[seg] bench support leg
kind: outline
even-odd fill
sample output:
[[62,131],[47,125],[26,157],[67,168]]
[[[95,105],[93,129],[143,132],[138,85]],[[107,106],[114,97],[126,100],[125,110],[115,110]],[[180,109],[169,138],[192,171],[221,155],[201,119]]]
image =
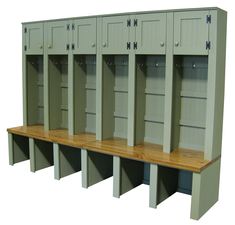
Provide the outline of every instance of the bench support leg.
[[113,166],[112,156],[107,155],[99,153],[88,151],[84,149],[82,149],[82,187],[87,188],[90,186],[110,177],[113,175],[113,170],[112,166]]
[[150,164],[150,172],[149,201],[149,207],[154,208],[156,208],[158,204],[165,200],[166,199],[177,191],[178,183],[178,170],[166,167],[164,167],[154,164]]
[[117,156],[114,156],[113,161],[113,169],[114,173],[113,182],[113,196],[118,198],[123,194],[136,187],[143,183],[143,168],[144,164],[141,162],[127,159],[121,158]]
[[69,175],[77,172],[81,170],[81,153],[80,149],[62,145],[60,145],[56,143],[53,144],[54,160],[54,175],[55,179],[59,180],[59,179]]
[[46,168],[53,165],[53,147],[52,143],[44,141],[38,140],[32,139],[34,138],[29,138],[30,156],[30,168],[32,172],[36,172],[36,171],[41,169]]
[[193,173],[192,195],[191,206],[191,218],[197,220],[202,216],[218,201],[219,189],[220,167],[220,159],[218,159],[210,165],[200,173]]
[[29,145],[28,138],[22,136],[9,133],[8,134],[9,154],[9,163],[10,165],[14,165],[16,163],[24,161],[29,159]]

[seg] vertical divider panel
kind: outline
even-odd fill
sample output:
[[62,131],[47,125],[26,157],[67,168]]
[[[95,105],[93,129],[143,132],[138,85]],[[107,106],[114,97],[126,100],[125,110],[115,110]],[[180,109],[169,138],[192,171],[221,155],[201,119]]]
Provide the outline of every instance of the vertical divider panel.
[[23,48],[22,55],[22,71],[23,77],[22,75],[23,80],[22,78],[23,90],[22,89],[23,93],[23,125],[26,126],[27,124],[27,112],[28,114],[27,109],[27,85],[26,81],[27,83],[26,70],[26,57],[24,49],[25,41],[26,43],[26,38],[24,32],[24,26],[22,26],[22,50]]
[[171,138],[172,118],[172,111],[173,83],[173,13],[171,12],[172,13],[167,13],[167,34],[166,55],[166,62],[165,83],[165,100],[164,121],[164,126],[163,145],[163,150],[166,154],[171,152]]
[[101,17],[97,17],[97,30],[96,28],[97,34],[97,42],[96,65],[96,139],[98,140],[102,140],[103,136],[102,130],[103,130],[103,85],[103,76],[102,72],[103,66],[101,50],[102,38],[102,19]]

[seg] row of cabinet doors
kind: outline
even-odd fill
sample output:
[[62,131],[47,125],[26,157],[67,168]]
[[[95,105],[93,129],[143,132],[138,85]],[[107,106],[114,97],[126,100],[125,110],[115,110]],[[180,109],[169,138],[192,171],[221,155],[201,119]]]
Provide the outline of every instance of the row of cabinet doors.
[[[97,43],[97,17],[75,19],[73,20],[53,21],[24,24],[23,29],[24,50],[26,54],[42,54],[46,50],[48,54],[67,54],[69,50],[77,54],[96,54],[97,45],[100,45],[103,54],[127,54],[131,51],[141,54],[165,54],[166,50],[167,30],[167,13],[155,13],[151,14],[128,15],[120,16],[112,16],[102,17],[102,23],[100,43]],[[173,18],[174,20],[172,30],[172,34],[173,50],[174,54],[208,54],[209,30],[210,23],[209,19],[209,11],[187,11],[185,12],[175,12]]]

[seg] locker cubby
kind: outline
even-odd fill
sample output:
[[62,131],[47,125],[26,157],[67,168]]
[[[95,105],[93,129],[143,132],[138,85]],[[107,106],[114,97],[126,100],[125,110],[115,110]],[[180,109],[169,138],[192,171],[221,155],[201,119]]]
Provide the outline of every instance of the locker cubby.
[[74,92],[75,114],[75,133],[86,132],[92,133],[96,133],[96,55],[74,55]]
[[49,87],[49,123],[50,129],[57,129],[59,128],[64,129],[68,129],[68,56],[66,55],[49,55],[48,58],[48,65]]
[[103,121],[103,138],[111,138],[116,137],[123,138],[127,139],[127,134],[128,112],[128,55],[104,55],[103,58],[103,116],[104,120]]
[[137,55],[136,58],[136,116],[135,143],[138,144],[146,142],[163,145],[164,116],[164,111],[165,89],[165,56],[161,55]]
[[173,141],[172,139],[173,148],[184,148],[201,151],[204,151],[205,145],[206,114],[207,98],[207,91],[208,69],[208,56],[195,56],[183,55],[181,56],[174,56],[174,76],[173,99],[173,130],[172,128],[173,136],[172,134]]
[[44,123],[44,97],[43,93],[44,88],[43,79],[43,56],[41,55],[27,55],[26,58],[26,80],[27,88],[26,86],[27,92],[27,125],[43,125]]

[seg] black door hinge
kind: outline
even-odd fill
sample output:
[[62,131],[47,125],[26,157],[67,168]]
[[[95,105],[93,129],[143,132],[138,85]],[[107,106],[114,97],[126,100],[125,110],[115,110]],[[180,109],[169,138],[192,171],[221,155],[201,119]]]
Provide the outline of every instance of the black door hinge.
[[211,42],[210,41],[206,41],[206,49],[210,49],[211,47]]
[[134,42],[133,44],[133,48],[136,49],[137,49],[137,42]]
[[75,30],[75,26],[76,25],[72,24],[72,30]]
[[70,30],[70,24],[66,24],[68,25],[66,26],[67,30]]
[[76,49],[75,48],[75,44],[73,42],[72,46],[72,50]]
[[24,49],[24,51],[27,51],[27,46],[25,44]]
[[206,17],[206,21],[207,23],[211,23],[211,15],[207,15]]
[[131,43],[129,42],[127,42],[127,49],[130,49],[131,45]]
[[25,26],[24,31],[24,33],[27,33],[27,28]]
[[67,43],[66,48],[68,51],[70,47],[69,48],[69,44],[68,45]]
[[131,20],[129,18],[127,21],[127,27],[130,27],[131,25]]
[[136,19],[134,19],[134,26],[138,26],[138,20]]

